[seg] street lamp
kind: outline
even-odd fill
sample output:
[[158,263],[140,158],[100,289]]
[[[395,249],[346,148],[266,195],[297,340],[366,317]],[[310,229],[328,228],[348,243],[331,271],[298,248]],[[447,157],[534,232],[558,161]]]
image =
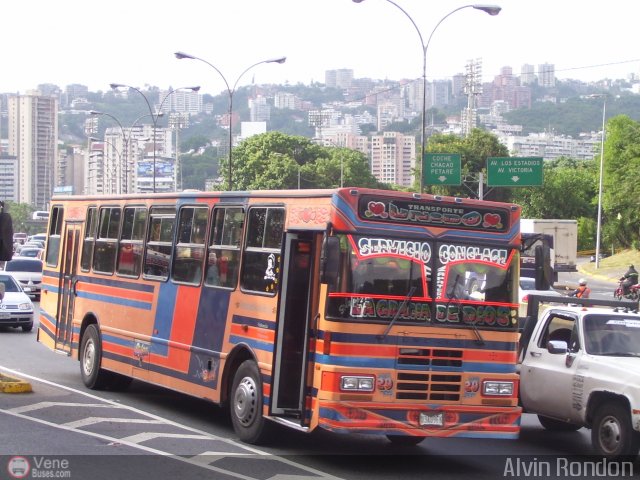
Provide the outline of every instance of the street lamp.
[[[423,92],[422,105],[421,136],[421,159],[420,192],[422,194],[424,178],[425,137],[426,121],[426,90],[427,86],[426,75],[426,57],[428,48],[433,35],[441,23],[452,14],[466,8],[471,8],[483,11],[492,16],[498,15],[501,10],[501,6],[492,5],[472,4],[466,5],[456,8],[440,19],[431,32],[425,45],[425,43],[420,30],[413,19],[402,7],[392,0],[385,0],[399,9],[410,21],[418,34],[422,48],[423,54],[422,81],[422,94]],[[365,0],[351,0],[355,3],[361,3]]]
[[[141,95],[145,101],[149,110],[149,114],[152,119],[153,127],[152,135],[153,151],[153,162],[152,166],[153,170],[153,192],[156,193],[156,134],[158,118],[164,114],[160,111],[154,112],[146,95],[138,88],[124,84],[115,83],[111,83],[109,88],[116,90],[119,88],[126,88],[133,89]],[[161,110],[164,103],[169,96],[177,90],[186,89],[196,92],[201,88],[198,86],[195,87],[182,87],[174,90],[170,90],[160,102],[158,110]]]
[[589,98],[603,98],[602,123],[601,149],[599,175],[598,205],[597,218],[596,246],[595,259],[595,268],[598,269],[600,265],[601,228],[602,222],[602,208],[603,186],[604,151],[605,132],[606,102],[607,94],[591,94]]
[[[128,134],[125,133],[125,129],[117,117],[107,112],[91,110],[88,113],[93,116],[104,115],[109,117],[117,123],[120,129],[123,140],[123,150],[124,154],[119,156],[125,160],[121,163],[120,169],[123,171],[123,180],[124,186],[121,185],[117,193],[129,193],[130,180],[129,179],[130,164],[129,160],[130,142],[133,127],[142,119],[151,115],[148,114],[144,114],[135,119],[128,129]],[[161,117],[165,114],[162,112],[158,112],[156,117]]]
[[178,59],[190,59],[200,61],[208,65],[216,71],[225,83],[227,90],[229,99],[228,108],[229,130],[228,141],[228,191],[232,190],[232,135],[233,96],[235,92],[238,83],[242,76],[250,70],[258,65],[265,63],[274,63],[283,64],[286,60],[285,56],[272,59],[263,60],[255,63],[246,68],[237,78],[231,89],[230,85],[226,78],[218,68],[206,60],[183,52],[175,52],[174,56]]

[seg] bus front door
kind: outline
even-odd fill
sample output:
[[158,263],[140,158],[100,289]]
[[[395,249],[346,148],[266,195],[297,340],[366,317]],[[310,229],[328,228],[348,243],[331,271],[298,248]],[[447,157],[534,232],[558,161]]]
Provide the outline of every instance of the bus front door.
[[271,408],[271,415],[294,419],[302,425],[305,421],[304,410],[306,390],[307,363],[310,326],[313,308],[312,281],[314,268],[313,255],[316,245],[310,232],[286,233],[281,291],[276,338],[276,348],[274,360]]
[[55,350],[62,351],[71,354],[71,347],[73,335],[72,326],[74,303],[76,294],[75,290],[77,279],[77,268],[81,234],[82,223],[66,223],[64,230],[61,264],[61,272],[57,310],[56,327],[56,339]]

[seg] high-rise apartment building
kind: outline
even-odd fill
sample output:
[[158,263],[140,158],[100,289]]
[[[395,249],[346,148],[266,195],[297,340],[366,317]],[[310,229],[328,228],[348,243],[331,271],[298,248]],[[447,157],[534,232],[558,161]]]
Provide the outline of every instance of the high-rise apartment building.
[[397,132],[384,132],[383,135],[375,135],[371,137],[371,172],[380,182],[396,184],[407,187],[413,185],[413,172],[415,168],[416,156],[415,138],[411,135],[407,136]]
[[158,105],[158,109],[165,113],[175,112],[180,113],[186,113],[195,115],[201,113],[203,110],[203,95],[194,91],[186,89],[184,90],[177,89],[175,90],[163,90],[159,92],[159,100],[157,100],[163,104]]
[[339,69],[335,70],[329,70],[325,71],[325,83],[327,87],[346,89],[350,88],[352,84],[354,75],[352,69]]
[[520,81],[520,85],[524,86],[529,85],[533,85],[536,79],[534,66],[529,64],[523,64],[521,67]]
[[30,91],[24,95],[8,96],[8,117],[9,155],[17,156],[18,164],[18,202],[27,203],[40,210],[47,210],[54,186],[54,166],[57,156],[58,124],[57,120],[58,108],[58,99],[54,97],[41,95],[39,91]]
[[538,82],[539,86],[548,88],[555,87],[555,65],[551,64],[540,64],[538,67]]
[[17,168],[17,158],[14,156],[5,155],[0,152],[0,201],[7,201],[18,202],[18,190],[16,174]]

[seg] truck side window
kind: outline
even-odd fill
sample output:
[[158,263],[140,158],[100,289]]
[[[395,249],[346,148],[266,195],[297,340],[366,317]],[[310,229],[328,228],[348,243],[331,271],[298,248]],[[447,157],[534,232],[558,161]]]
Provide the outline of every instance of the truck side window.
[[573,351],[573,343],[577,343],[577,334],[573,334],[575,321],[571,318],[561,317],[551,317],[548,321],[540,341],[539,347],[546,349],[549,341],[553,340],[557,340],[566,342],[569,348]]

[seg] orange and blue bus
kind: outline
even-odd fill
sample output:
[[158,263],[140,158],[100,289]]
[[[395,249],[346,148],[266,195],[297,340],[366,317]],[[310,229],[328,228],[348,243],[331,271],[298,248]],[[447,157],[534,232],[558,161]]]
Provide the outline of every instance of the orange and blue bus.
[[412,445],[428,437],[517,438],[520,424],[516,362],[518,339],[519,207],[514,204],[359,188],[329,190],[191,192],[112,196],[54,196],[48,228],[38,341],[79,361],[81,380],[90,389],[123,389],[134,378],[228,406],[236,435],[246,443],[264,442],[274,422],[307,432],[320,428],[335,432],[383,435],[396,444]]

